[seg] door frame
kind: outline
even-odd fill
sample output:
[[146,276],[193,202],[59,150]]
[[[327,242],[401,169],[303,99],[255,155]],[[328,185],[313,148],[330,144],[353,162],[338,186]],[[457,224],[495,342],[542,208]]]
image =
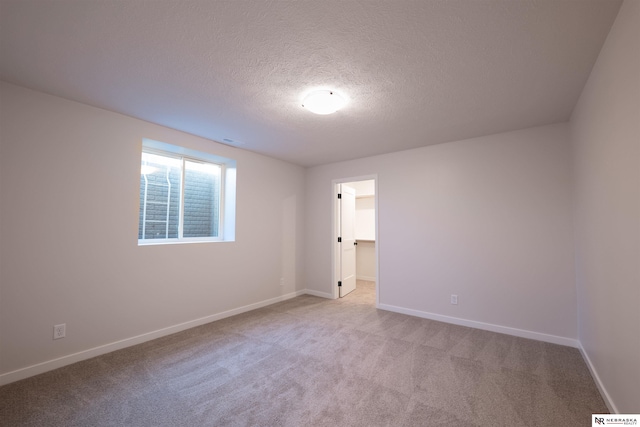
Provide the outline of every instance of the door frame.
[[376,289],[376,308],[379,307],[380,285],[380,272],[379,251],[380,243],[378,205],[378,176],[375,174],[358,176],[336,179],[332,180],[331,188],[332,206],[332,231],[333,242],[331,246],[332,256],[332,298],[335,299],[339,298],[338,282],[340,279],[340,246],[338,242],[338,238],[340,233],[339,224],[340,207],[338,202],[339,184],[361,181],[374,180],[374,185],[375,191],[374,198],[375,220],[375,249],[376,279],[375,283]]

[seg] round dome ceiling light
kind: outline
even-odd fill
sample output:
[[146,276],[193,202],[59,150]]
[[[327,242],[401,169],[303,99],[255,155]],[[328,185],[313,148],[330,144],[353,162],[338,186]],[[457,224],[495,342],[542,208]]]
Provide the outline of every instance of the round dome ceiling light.
[[304,98],[302,106],[315,114],[325,115],[334,113],[345,105],[345,99],[331,90],[318,90],[310,93]]

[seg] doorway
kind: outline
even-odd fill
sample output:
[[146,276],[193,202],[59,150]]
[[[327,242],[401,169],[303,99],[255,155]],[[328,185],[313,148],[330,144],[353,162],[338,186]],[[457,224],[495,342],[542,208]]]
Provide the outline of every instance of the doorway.
[[334,212],[333,219],[334,227],[333,264],[334,275],[333,298],[343,298],[357,290],[360,284],[361,291],[375,289],[375,303],[378,307],[380,289],[378,275],[378,252],[377,175],[359,177],[333,181],[334,203]]

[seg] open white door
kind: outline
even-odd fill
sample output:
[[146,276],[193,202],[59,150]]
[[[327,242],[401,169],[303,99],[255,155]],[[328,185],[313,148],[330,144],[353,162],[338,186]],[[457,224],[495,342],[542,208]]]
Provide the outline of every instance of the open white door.
[[356,256],[355,223],[355,189],[344,184],[341,184],[340,195],[340,234],[339,238],[340,254],[340,276],[339,297],[341,298],[356,289]]

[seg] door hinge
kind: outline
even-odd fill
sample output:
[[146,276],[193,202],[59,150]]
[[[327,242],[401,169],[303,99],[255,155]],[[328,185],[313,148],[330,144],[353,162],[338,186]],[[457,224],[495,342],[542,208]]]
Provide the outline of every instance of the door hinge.
[[341,237],[338,237],[338,243],[341,243],[342,242]]
[[341,193],[338,193],[338,199],[341,199]]
[[342,286],[342,282],[340,281],[338,281],[338,286],[341,287]]

